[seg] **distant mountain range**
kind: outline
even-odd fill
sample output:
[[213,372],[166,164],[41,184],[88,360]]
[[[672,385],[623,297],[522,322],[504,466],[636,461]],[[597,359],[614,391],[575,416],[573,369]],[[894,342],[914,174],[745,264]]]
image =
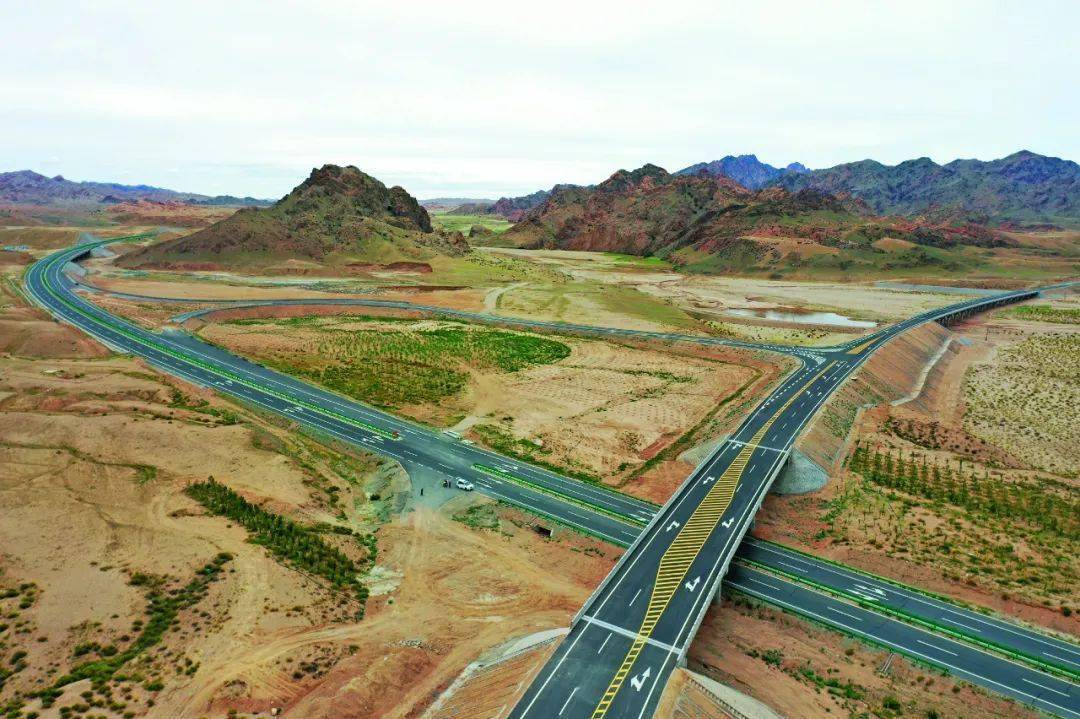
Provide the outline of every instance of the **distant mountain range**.
[[878,213],[908,216],[927,216],[944,219],[955,218],[993,223],[1044,223],[1075,226],[1080,223],[1080,164],[1023,150],[1000,159],[991,161],[959,160],[940,165],[927,158],[913,159],[891,167],[872,160],[842,164],[831,168],[799,173],[784,172],[772,180],[771,184],[793,191],[811,188],[831,193],[849,194],[861,200]]
[[550,190],[540,190],[527,195],[515,197],[503,197],[492,203],[485,201],[463,204],[449,211],[455,214],[488,214],[499,215],[512,222],[516,222],[522,219],[529,211],[545,202],[551,194],[562,189],[577,188],[581,186],[569,184],[560,184],[555,186]]
[[118,263],[128,267],[262,267],[296,261],[356,268],[395,263],[416,264],[440,255],[462,255],[470,250],[460,233],[447,236],[434,231],[427,211],[402,187],[387,188],[382,182],[352,166],[327,165],[313,170],[308,178],[282,199],[266,208],[245,208],[211,226],[187,236],[151,245],[123,256]]
[[[729,179],[752,191],[776,186],[793,192],[810,188],[834,195],[855,197],[877,214],[929,220],[1029,226],[1047,225],[1080,227],[1080,164],[1023,150],[995,161],[956,160],[941,166],[925,157],[890,166],[870,159],[812,171],[796,161],[781,169],[763,162],[751,154],[725,157],[719,160],[698,163],[674,173],[678,176],[702,176]],[[529,211],[543,203],[559,186],[550,191],[541,191],[521,197],[501,199],[492,204],[468,204],[454,212],[499,214],[516,223]]]
[[749,189],[757,190],[767,185],[784,173],[802,174],[808,171],[802,163],[794,162],[781,169],[762,162],[753,154],[734,156],[729,155],[719,160],[698,163],[677,172],[676,175],[698,175],[703,174],[716,177],[726,177]]
[[39,205],[104,205],[141,200],[160,202],[182,202],[199,205],[232,206],[269,206],[272,200],[227,195],[211,196],[194,193],[180,192],[147,185],[127,185],[115,183],[69,181],[61,176],[49,177],[30,170],[0,173],[0,203]]
[[435,213],[443,213],[453,211],[462,206],[474,206],[484,208],[494,204],[494,200],[479,198],[451,197],[420,199],[420,205],[430,212]]

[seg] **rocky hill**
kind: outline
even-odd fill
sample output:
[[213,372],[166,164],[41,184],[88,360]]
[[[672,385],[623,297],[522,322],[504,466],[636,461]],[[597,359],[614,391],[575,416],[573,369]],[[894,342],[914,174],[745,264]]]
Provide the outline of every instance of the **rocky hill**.
[[120,263],[128,267],[169,266],[260,266],[293,260],[328,265],[385,264],[407,262],[421,262],[438,255],[462,255],[470,250],[460,233],[449,235],[434,232],[427,211],[402,187],[387,188],[383,183],[352,166],[327,165],[312,171],[310,177],[271,207],[244,209],[197,233],[144,248],[124,256]]
[[862,200],[876,212],[910,217],[925,216],[941,220],[968,220],[996,223],[1046,223],[1067,226],[1080,226],[1080,164],[1022,150],[1005,158],[987,162],[976,160],[956,160],[942,166],[925,157],[890,166],[871,160],[842,164],[831,168],[800,173],[785,173],[776,177],[771,184],[792,191],[810,188],[831,193],[848,193]]
[[62,205],[93,206],[145,200],[155,202],[181,202],[204,205],[239,206],[268,206],[272,201],[246,197],[222,196],[210,196],[193,193],[179,192],[147,185],[127,185],[112,183],[70,181],[61,176],[49,177],[30,170],[0,173],[0,203],[36,205]]
[[558,189],[502,236],[504,240],[520,247],[615,252],[664,258],[689,271],[783,273],[808,265],[825,265],[846,273],[862,264],[895,268],[950,262],[940,251],[973,246],[988,248],[1007,245],[1010,241],[1004,234],[972,224],[932,224],[878,216],[858,199],[807,188],[792,192],[775,186],[754,192],[727,178],[706,173],[673,175],[651,163],[632,171],[620,170],[595,187],[567,187]]
[[753,154],[734,156],[729,155],[716,161],[698,163],[679,171],[676,175],[699,175],[703,174],[716,177],[726,177],[749,189],[760,189],[785,173],[799,174],[807,172],[807,168],[798,162],[792,163],[781,169],[762,162]]

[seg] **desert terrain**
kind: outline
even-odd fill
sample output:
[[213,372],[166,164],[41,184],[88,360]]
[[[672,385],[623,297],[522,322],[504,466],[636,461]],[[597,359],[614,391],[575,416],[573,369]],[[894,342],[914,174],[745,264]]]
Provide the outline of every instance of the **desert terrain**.
[[[357,716],[448,718],[463,710],[503,716],[555,645],[566,623],[624,550],[562,528],[547,538],[533,530],[545,521],[480,496],[453,492],[423,473],[410,477],[395,463],[309,436],[293,425],[171,378],[108,350],[28,307],[16,290],[18,274],[34,259],[96,231],[85,227],[4,227],[0,360],[0,445],[6,513],[0,523],[0,604],[6,615],[0,648],[6,655],[0,708],[45,717]],[[999,311],[955,328],[919,329],[866,367],[869,379],[831,402],[798,446],[831,476],[819,493],[769,498],[754,530],[760,535],[1067,634],[1078,635],[1075,427],[1076,296],[1064,295]],[[181,328],[241,355],[432,427],[449,429],[500,453],[662,504],[707,452],[792,365],[779,357],[728,348],[532,332],[447,319],[416,311],[310,306],[220,309]],[[612,253],[491,247],[397,263],[357,262],[329,269],[312,260],[276,259],[242,267],[221,265],[128,267],[127,256],[232,214],[216,207],[184,219],[183,207],[134,202],[130,222],[187,225],[94,254],[78,278],[92,302],[149,328],[174,327],[177,313],[217,306],[206,300],[389,299],[493,315],[814,346],[845,342],[896,321],[1004,284],[1000,278],[928,286],[915,275],[842,283],[690,273],[663,260]],[[725,716],[716,697],[765,716],[1024,716],[1018,705],[737,595],[712,608],[658,715],[676,719]],[[768,235],[757,239],[809,261],[831,248]],[[1048,248],[1073,246],[1067,235],[1039,239]],[[108,228],[116,236],[153,228],[135,224]],[[901,240],[882,240],[881,252],[910,250]],[[931,365],[924,377],[906,377],[912,363]],[[442,223],[445,232],[465,228],[459,219]]]
[[[0,705],[13,715],[132,717],[268,716],[275,707],[300,716],[414,716],[470,662],[508,639],[563,625],[611,565],[616,550],[568,532],[546,540],[530,529],[530,518],[477,497],[463,499],[431,488],[421,503],[402,469],[372,456],[320,445],[292,428],[110,353],[5,294],[2,320],[11,331],[0,362],[0,488],[6,509],[0,521],[0,601],[5,611],[0,648],[11,661],[0,690]],[[286,518],[356,557],[364,568],[366,611],[359,620],[357,600],[252,539],[244,524],[215,515],[184,491],[212,477],[263,511]],[[366,543],[362,552],[337,530],[321,534],[327,526],[351,530]]]

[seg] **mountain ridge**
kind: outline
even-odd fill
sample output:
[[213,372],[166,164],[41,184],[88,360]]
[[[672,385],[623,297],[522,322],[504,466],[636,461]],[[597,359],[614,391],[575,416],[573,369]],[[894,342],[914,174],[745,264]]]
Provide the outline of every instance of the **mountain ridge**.
[[633,170],[619,170],[595,186],[558,189],[500,238],[518,247],[613,252],[664,258],[686,271],[715,273],[766,272],[772,274],[795,271],[804,266],[821,266],[844,274],[859,260],[867,269],[956,265],[949,252],[967,247],[993,248],[1009,246],[1013,241],[1003,233],[971,223],[938,224],[878,215],[864,202],[851,194],[834,194],[810,186],[793,191],[773,186],[753,191],[726,177],[707,174],[672,174],[651,163]]
[[673,174],[680,175],[697,175],[702,174],[726,177],[752,190],[760,189],[786,172],[798,174],[809,171],[802,163],[792,162],[782,169],[762,162],[753,154],[736,155],[728,155],[718,160],[696,163]]
[[16,204],[44,205],[59,204],[86,205],[107,205],[126,201],[147,200],[158,202],[185,202],[201,205],[244,206],[268,206],[271,200],[229,195],[212,196],[198,193],[182,192],[145,184],[127,185],[120,183],[85,181],[81,182],[68,180],[61,175],[49,177],[31,169],[0,173],[0,202]]
[[924,156],[891,165],[868,159],[801,173],[783,173],[768,184],[792,191],[809,188],[835,193],[848,193],[862,200],[878,213],[910,217],[925,216],[938,219],[958,219],[1000,224],[1012,223],[1080,225],[1080,165],[1071,161],[1023,150],[995,160],[958,159],[942,165]]

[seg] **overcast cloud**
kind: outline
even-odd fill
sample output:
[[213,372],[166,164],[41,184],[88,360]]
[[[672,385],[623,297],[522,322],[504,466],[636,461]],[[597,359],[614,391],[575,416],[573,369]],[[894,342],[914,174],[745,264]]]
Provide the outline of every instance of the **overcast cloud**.
[[1080,157],[1080,53],[1071,45],[1080,22],[1077,2],[674,2],[445,2],[428,4],[383,2],[226,3],[42,2],[6,4],[0,23],[0,171],[27,168],[77,179],[142,182],[188,191],[280,197],[321,163],[353,164],[420,197],[517,195],[560,182],[595,183],[616,170],[653,162],[672,170],[728,154],[753,153],[775,165],[799,161],[816,168],[869,157],[890,163],[924,155],[941,162],[961,157],[996,158],[1023,148],[1071,159]]

